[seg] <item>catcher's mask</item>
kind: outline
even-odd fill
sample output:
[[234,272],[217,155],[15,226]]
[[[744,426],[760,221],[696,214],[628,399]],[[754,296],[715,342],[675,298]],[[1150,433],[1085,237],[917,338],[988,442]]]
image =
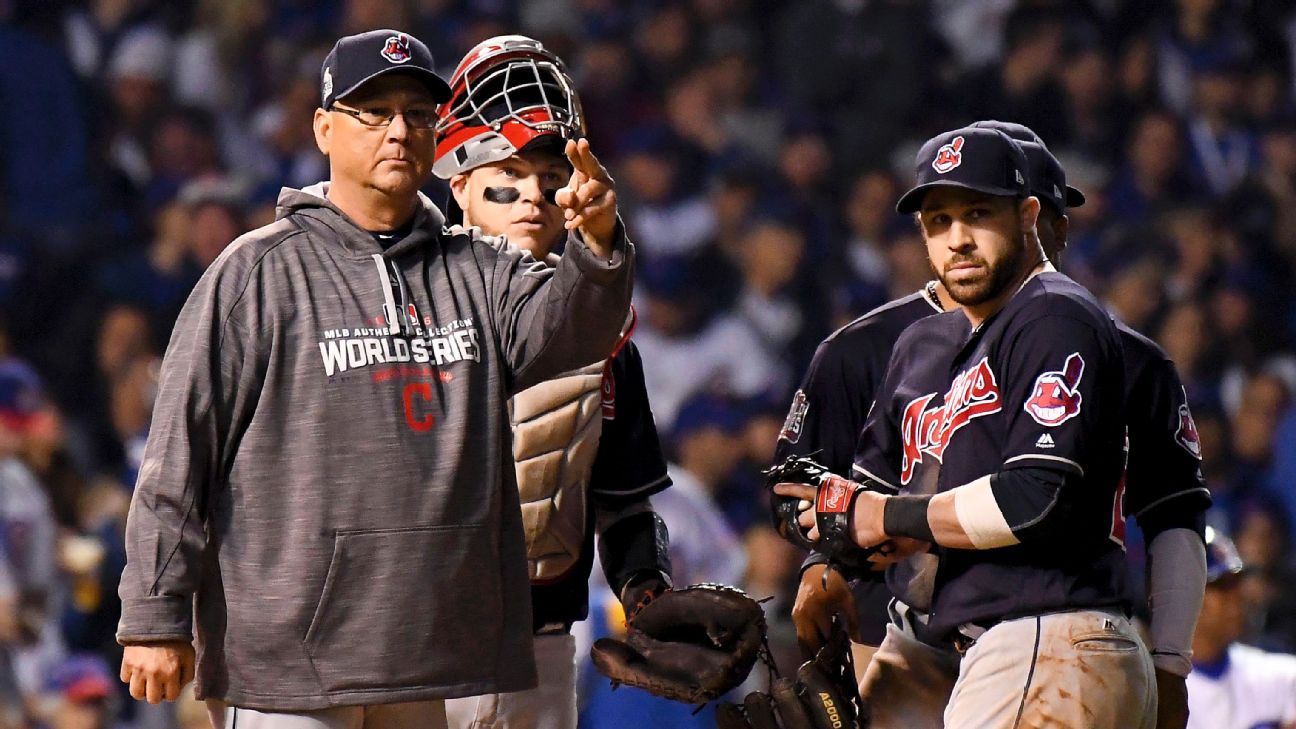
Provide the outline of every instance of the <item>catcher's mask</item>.
[[450,99],[442,105],[435,131],[435,158],[432,171],[440,178],[447,179],[485,164],[501,161],[536,143],[551,142],[559,146],[567,140],[580,138],[585,132],[584,119],[574,86],[560,59],[536,40],[520,35],[506,35],[489,39],[477,45],[463,59],[452,75]]

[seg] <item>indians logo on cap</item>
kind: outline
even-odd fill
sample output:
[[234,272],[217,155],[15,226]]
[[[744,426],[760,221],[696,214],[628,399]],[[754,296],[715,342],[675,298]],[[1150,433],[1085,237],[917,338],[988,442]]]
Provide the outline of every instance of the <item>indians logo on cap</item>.
[[933,169],[941,174],[947,173],[960,165],[962,160],[961,151],[964,144],[964,136],[958,136],[940,148],[936,157],[932,164]]
[[1082,397],[1077,388],[1084,371],[1084,360],[1077,351],[1067,357],[1062,371],[1051,371],[1042,373],[1036,380],[1031,396],[1025,405],[1025,409],[1036,422],[1047,427],[1056,427],[1080,413]]
[[409,37],[402,33],[397,35],[389,37],[381,53],[384,58],[395,64],[405,63],[412,58],[410,47]]

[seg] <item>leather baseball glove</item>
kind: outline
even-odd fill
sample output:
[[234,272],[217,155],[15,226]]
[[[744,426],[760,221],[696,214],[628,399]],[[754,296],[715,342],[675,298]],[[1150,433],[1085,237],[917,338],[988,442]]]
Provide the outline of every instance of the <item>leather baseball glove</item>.
[[765,643],[766,625],[760,605],[739,589],[717,584],[701,584],[679,589],[666,591],[638,609],[628,620],[625,641],[603,637],[594,643],[590,654],[596,668],[616,686],[623,684],[639,687],[659,696],[687,703],[706,703],[735,688],[747,678]]
[[798,668],[796,679],[780,678],[773,681],[769,694],[753,692],[747,696],[742,704],[720,704],[716,707],[717,729],[866,729],[869,723],[867,709],[858,693],[848,639],[839,624],[832,637],[813,658]]

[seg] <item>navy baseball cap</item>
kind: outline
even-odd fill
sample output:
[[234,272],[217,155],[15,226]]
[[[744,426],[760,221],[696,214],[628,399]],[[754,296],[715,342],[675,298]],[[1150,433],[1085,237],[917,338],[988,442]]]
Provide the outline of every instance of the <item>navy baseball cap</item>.
[[1208,585],[1229,576],[1241,574],[1246,571],[1246,567],[1239,555],[1233,542],[1220,531],[1208,525],[1205,530],[1207,577]]
[[448,100],[451,93],[448,83],[436,73],[432,54],[426,45],[411,35],[397,30],[382,29],[340,38],[325,58],[322,68],[321,105],[323,109],[330,110],[335,100],[345,97],[367,82],[387,73],[406,73],[423,82],[438,103]]
[[26,431],[32,424],[35,418],[47,405],[42,382],[33,369],[16,358],[7,358],[0,361],[0,423],[15,430]]
[[919,212],[924,197],[931,189],[944,186],[958,187],[1003,197],[1027,197],[1030,193],[1027,172],[1029,168],[1025,153],[1017,142],[998,130],[973,127],[964,127],[937,135],[926,142],[916,156],[916,185],[899,199],[895,208],[900,215]]
[[972,127],[995,129],[1002,132],[1019,143],[1026,155],[1029,167],[1028,174],[1032,193],[1041,200],[1052,203],[1063,214],[1069,208],[1082,206],[1085,202],[1085,196],[1080,190],[1067,184],[1065,172],[1060,163],[1037,134],[1027,126],[1017,123],[989,120],[975,122]]

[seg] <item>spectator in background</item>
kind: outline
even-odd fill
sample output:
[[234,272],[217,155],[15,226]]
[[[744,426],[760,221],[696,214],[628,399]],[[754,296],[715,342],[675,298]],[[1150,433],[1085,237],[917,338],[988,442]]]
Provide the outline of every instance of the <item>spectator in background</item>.
[[786,367],[769,354],[768,346],[747,323],[732,311],[712,310],[696,282],[698,276],[685,260],[659,261],[644,264],[641,269],[638,289],[640,321],[635,337],[645,362],[645,380],[659,428],[665,434],[672,433],[677,414],[684,403],[698,393],[709,391],[723,392],[736,397],[750,397],[784,385],[789,376]]
[[157,118],[166,111],[169,77],[172,60],[170,39],[159,29],[151,28],[125,35],[114,48],[108,67],[108,86],[113,123],[107,141],[106,155],[111,165],[121,172],[137,189],[144,190],[152,180],[153,170],[150,164],[149,132]]
[[92,87],[98,87],[103,80],[105,69],[111,69],[122,48],[141,47],[136,44],[157,46],[169,44],[169,37],[153,11],[151,0],[91,0],[67,13],[63,24],[64,46],[73,65],[79,74],[89,82]]
[[181,199],[189,208],[191,227],[189,254],[191,260],[199,271],[205,271],[234,239],[248,229],[242,210],[242,200],[237,190],[227,186],[218,184],[213,186],[191,185],[182,192]]
[[694,39],[694,27],[684,3],[674,1],[661,3],[647,12],[634,27],[633,45],[640,59],[642,73],[656,91],[661,93],[673,86],[675,81],[690,71],[691,54],[697,46]]
[[1004,119],[1027,125],[1052,144],[1065,145],[1068,140],[1065,117],[1055,111],[1065,107],[1065,97],[1055,75],[1061,62],[1067,19],[1058,10],[1021,5],[1007,19],[1004,32],[1004,56],[1000,62],[973,72],[956,84],[957,106],[965,119]]
[[[843,205],[842,217],[846,224],[844,256],[846,267],[846,287],[855,285],[875,291],[876,305],[885,302],[892,271],[888,260],[886,241],[887,235],[897,224],[892,205],[899,193],[895,178],[884,170],[868,170],[857,176]],[[846,317],[858,316],[874,306],[866,306],[853,312],[837,312]]]
[[1207,526],[1207,583],[1192,643],[1194,669],[1187,679],[1189,711],[1187,726],[1191,729],[1253,729],[1257,727],[1290,727],[1296,720],[1296,657],[1270,654],[1244,643],[1247,609],[1244,593],[1244,583],[1252,566],[1241,559],[1229,540],[1213,528]]
[[1151,217],[1166,209],[1172,203],[1181,203],[1192,200],[1196,195],[1196,190],[1185,173],[1184,140],[1177,119],[1167,111],[1153,109],[1143,113],[1135,124],[1126,147],[1126,161],[1106,193],[1106,203],[1113,221],[1132,225],[1146,222]]
[[1203,182],[1206,190],[1216,198],[1222,198],[1234,190],[1259,163],[1258,141],[1243,125],[1246,108],[1244,104],[1244,67],[1238,59],[1225,58],[1200,68],[1193,76],[1193,100],[1187,130],[1190,147],[1190,163],[1195,176]]
[[48,496],[25,457],[46,422],[53,417],[51,406],[47,403],[38,377],[26,364],[8,357],[0,365],[0,555],[13,582],[17,614],[16,636],[2,646],[5,657],[12,665],[18,687],[25,696],[35,696],[41,689],[45,672],[61,658],[63,650],[56,622],[58,590],[56,560],[57,527]]
[[671,535],[670,548],[673,582],[682,585],[710,582],[738,584],[743,575],[747,559],[734,532],[714,498],[734,473],[744,454],[742,435],[745,413],[736,401],[713,395],[700,395],[688,401],[680,411],[671,437],[673,457],[667,468],[674,487],[653,496],[653,507],[666,523]]
[[90,653],[69,657],[52,671],[48,679],[47,690],[50,700],[46,720],[49,729],[113,729],[115,723],[112,718],[114,708],[111,673],[103,659]]
[[737,314],[761,339],[772,358],[790,347],[805,328],[805,315],[787,289],[797,277],[806,247],[802,232],[787,221],[767,218],[755,222],[748,228],[741,256],[736,263],[743,276],[743,286],[736,305]]
[[645,257],[694,255],[712,239],[716,229],[714,214],[699,190],[689,190],[680,171],[684,151],[669,130],[663,127],[647,127],[626,135],[622,140],[623,155],[618,178],[625,188],[627,214],[626,221]]
[[1230,478],[1237,492],[1256,496],[1266,482],[1275,445],[1274,436],[1277,430],[1278,421],[1287,408],[1290,398],[1283,380],[1275,374],[1262,371],[1246,379],[1236,400],[1227,403],[1230,407],[1232,465]]
[[144,200],[147,210],[153,210],[175,197],[189,183],[219,176],[224,170],[212,117],[205,111],[193,108],[178,107],[170,110],[151,122],[153,126],[149,141],[149,182],[145,189]]
[[1055,148],[1075,150],[1092,159],[1109,161],[1117,141],[1116,115],[1114,107],[1115,80],[1111,61],[1103,47],[1094,39],[1085,38],[1075,41],[1066,49],[1065,58],[1060,67],[1060,77],[1066,100],[1064,119],[1068,126],[1066,136],[1055,143],[1050,140]]
[[1235,522],[1236,549],[1249,570],[1243,580],[1242,588],[1249,614],[1244,639],[1254,645],[1270,647],[1292,645],[1296,637],[1296,562],[1289,556],[1292,544],[1290,526],[1277,505],[1266,499],[1254,499],[1241,508]]
[[95,284],[98,293],[110,301],[131,302],[152,313],[168,328],[202,272],[190,254],[195,228],[190,206],[178,201],[173,201],[159,208],[152,218],[152,236],[147,246],[126,251],[107,261],[99,270]]
[[280,187],[303,187],[327,175],[327,160],[316,147],[309,122],[318,103],[315,73],[312,69],[307,73],[301,73],[285,86],[278,96],[256,110],[250,118],[249,127],[257,148],[256,159],[246,161],[255,171],[267,192],[276,193]]
[[1158,67],[1157,81],[1162,97],[1177,114],[1188,114],[1193,103],[1194,87],[1194,76],[1199,70],[1228,63],[1246,56],[1251,47],[1240,24],[1239,16],[1226,0],[1175,0],[1166,18],[1160,22],[1156,32]]

